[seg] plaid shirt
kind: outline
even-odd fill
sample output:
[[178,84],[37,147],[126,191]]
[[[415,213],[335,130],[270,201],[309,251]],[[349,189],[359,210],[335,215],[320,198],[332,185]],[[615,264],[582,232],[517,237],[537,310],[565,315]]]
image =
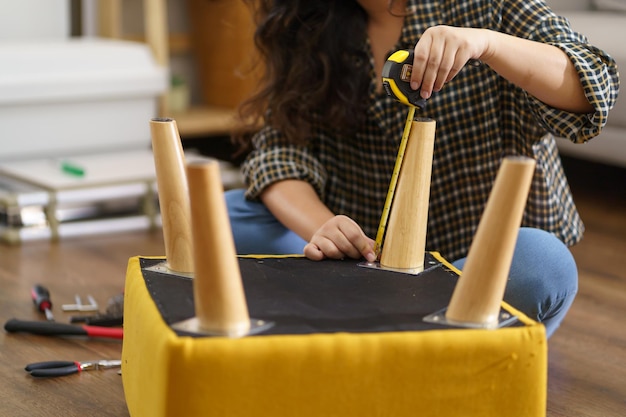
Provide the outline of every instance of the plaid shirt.
[[[411,14],[406,17],[401,37],[396,49],[412,49],[427,27],[441,24],[460,27],[481,27],[553,45],[565,51],[577,69],[586,95],[596,112],[588,114],[574,114],[548,106],[502,78],[487,66],[467,67],[429,100],[425,110],[417,112],[416,116],[433,118],[437,123],[428,218],[427,249],[438,251],[450,260],[465,257],[503,157],[510,155],[524,155],[536,159],[537,165],[522,225],[543,229],[553,233],[569,246],[581,239],[584,227],[576,208],[561,164],[553,134],[581,144],[597,135],[606,122],[609,110],[616,100],[619,81],[615,62],[603,52],[588,44],[586,38],[572,31],[567,20],[552,13],[542,0],[453,0],[431,1],[410,0]],[[310,182],[326,205],[336,214],[344,214],[354,219],[371,238],[376,235],[408,109],[383,93],[375,92],[380,80],[375,78],[371,59],[371,81],[367,122],[351,137],[332,134],[322,126],[317,126],[308,146],[287,145],[280,133],[268,125],[253,137],[254,149],[241,167],[248,184],[246,198],[255,199],[269,184],[286,179],[298,179]]]

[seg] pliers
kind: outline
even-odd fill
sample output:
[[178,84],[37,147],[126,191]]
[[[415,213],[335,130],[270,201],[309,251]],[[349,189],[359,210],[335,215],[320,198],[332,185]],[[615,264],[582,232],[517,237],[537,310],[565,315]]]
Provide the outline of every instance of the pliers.
[[97,361],[82,362],[66,361],[47,361],[28,364],[24,369],[34,377],[51,377],[64,376],[89,370],[95,370],[119,367],[121,367],[121,360],[101,360]]

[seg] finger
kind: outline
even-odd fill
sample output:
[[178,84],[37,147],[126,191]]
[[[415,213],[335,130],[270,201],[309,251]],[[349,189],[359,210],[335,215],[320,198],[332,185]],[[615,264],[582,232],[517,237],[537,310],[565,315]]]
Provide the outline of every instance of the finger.
[[337,246],[334,241],[329,239],[325,237],[318,238],[314,237],[309,244],[314,244],[323,255],[323,258],[338,259],[342,259],[346,256]]
[[312,243],[307,243],[304,248],[304,255],[309,259],[315,261],[320,261],[324,259],[325,257],[324,253],[322,252],[318,246]]
[[437,76],[433,86],[433,91],[437,92],[441,90],[447,81],[448,82],[451,78],[451,73],[453,72],[456,65],[456,53],[448,50],[444,50],[444,54],[442,58],[437,72]]
[[420,89],[422,98],[427,99],[431,96],[439,71],[444,53],[444,45],[438,41],[433,41],[428,52],[428,57],[425,63]]
[[359,226],[354,222],[340,226],[340,229],[345,236],[349,247],[339,246],[342,251],[350,257],[356,259],[363,257],[372,263],[377,259],[373,249],[375,244],[373,240],[367,237]]
[[361,253],[358,246],[361,246],[360,237],[360,229],[357,231],[353,230],[350,226],[347,227],[347,229],[345,225],[339,227],[337,236],[333,240],[338,250],[345,256],[355,259],[361,258]]
[[361,253],[365,259],[369,262],[375,262],[377,258],[376,254],[374,250],[375,246],[375,242],[373,239],[367,238],[367,240],[366,245],[362,248],[361,249]]
[[414,59],[411,74],[411,80],[410,84],[412,89],[416,90],[421,87],[429,56],[428,54],[431,44],[431,38],[427,36],[423,36],[415,47],[414,50]]
[[457,50],[455,57],[454,62],[447,76],[445,83],[449,82],[463,69],[466,64],[470,63],[470,65],[477,65],[474,63],[478,61],[473,61],[468,53],[461,50]]

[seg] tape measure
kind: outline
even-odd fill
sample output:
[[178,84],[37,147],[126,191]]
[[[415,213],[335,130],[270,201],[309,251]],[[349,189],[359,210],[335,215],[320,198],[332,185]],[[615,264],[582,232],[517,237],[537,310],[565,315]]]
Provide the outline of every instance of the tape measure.
[[407,117],[395,164],[390,183],[379,225],[375,240],[374,254],[375,252],[377,259],[379,258],[381,253],[383,240],[392,203],[400,171],[410,132],[411,124],[414,118],[416,107],[411,104]]
[[407,117],[394,168],[375,240],[375,244],[374,251],[378,259],[381,253],[383,240],[391,207],[393,200],[411,127],[412,122],[415,116],[416,107],[422,109],[426,106],[426,100],[421,97],[419,90],[413,90],[410,86],[410,79],[412,68],[414,54],[412,50],[399,50],[392,54],[384,64],[382,72],[382,80],[383,86],[387,94],[409,107],[409,111]]
[[[409,106],[409,110],[390,183],[376,237],[375,242],[375,253],[378,259],[382,249],[382,244],[393,199],[403,159],[416,109],[425,109],[427,100],[420,96],[420,90],[413,90],[410,85],[410,80],[413,67],[414,54],[413,50],[398,50],[391,55],[384,64],[382,72],[382,80],[383,86],[387,94],[405,105]],[[471,59],[466,63],[474,67],[478,67],[482,65],[481,60]]]
[[422,109],[426,106],[426,100],[420,96],[420,90],[413,90],[410,86],[410,80],[412,71],[414,56],[413,50],[400,50],[395,52],[388,58],[383,67],[382,72],[382,80],[383,86],[387,94],[404,104]]
[[[391,55],[384,64],[382,71],[382,80],[383,86],[387,94],[404,104],[422,109],[426,106],[426,100],[420,96],[420,90],[413,90],[410,86],[410,80],[413,67],[414,54],[414,50],[398,50]],[[469,59],[467,64],[473,67],[481,67],[482,61],[475,59]]]

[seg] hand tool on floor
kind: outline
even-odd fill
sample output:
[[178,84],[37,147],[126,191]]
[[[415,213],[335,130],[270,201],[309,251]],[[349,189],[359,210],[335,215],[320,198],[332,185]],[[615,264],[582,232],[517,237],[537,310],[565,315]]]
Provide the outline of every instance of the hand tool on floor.
[[53,322],[29,321],[15,319],[11,319],[6,322],[4,327],[7,332],[22,332],[40,335],[51,336],[86,336],[96,338],[104,338],[123,339],[123,328],[114,328],[94,326],[65,324]]
[[98,370],[121,367],[121,360],[99,360],[97,361],[80,362],[70,361],[47,361],[28,364],[24,369],[34,377],[53,377],[64,376],[91,370]]
[[74,324],[79,323],[84,323],[85,325],[107,327],[114,327],[123,325],[123,316],[110,316],[105,314],[103,315],[98,314],[93,316],[74,316],[70,317],[70,323]]
[[122,293],[109,299],[105,314],[98,313],[94,315],[74,316],[70,317],[70,323],[82,323],[95,326],[104,326],[108,327],[113,326],[121,326],[123,323],[123,312],[124,294]]
[[86,296],[89,302],[88,304],[83,304],[81,297],[79,295],[75,295],[75,304],[62,304],[62,311],[69,311],[90,312],[94,312],[98,311],[99,306],[95,299],[90,295]]
[[45,315],[47,320],[54,321],[54,317],[52,311],[52,304],[49,290],[45,287],[39,284],[36,285],[31,288],[31,295],[33,302],[39,311],[43,312]]

